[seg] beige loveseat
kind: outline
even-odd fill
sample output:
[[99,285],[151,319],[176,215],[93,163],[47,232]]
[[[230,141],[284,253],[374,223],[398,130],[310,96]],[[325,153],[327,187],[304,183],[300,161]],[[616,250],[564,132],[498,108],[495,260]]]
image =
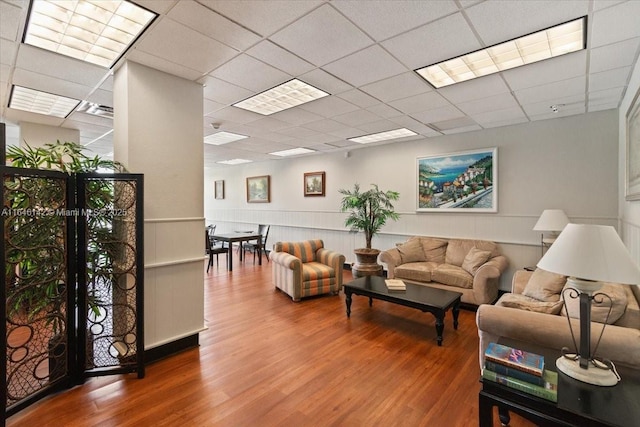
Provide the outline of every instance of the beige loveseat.
[[[560,349],[566,347],[575,351],[565,311],[569,311],[576,339],[579,340],[579,306],[577,300],[568,297],[566,306],[560,296],[567,278],[538,269],[534,272],[519,270],[514,274],[511,293],[504,294],[494,305],[483,304],[477,309],[476,319],[480,341],[479,351],[480,367],[484,362],[484,352],[490,342],[495,342],[502,337],[536,344],[544,347]],[[600,291],[610,296],[613,301],[613,307],[600,343],[595,355],[606,358],[623,365],[640,368],[640,288],[637,286],[605,284]],[[602,304],[594,304],[592,311],[591,334],[591,347],[593,351],[609,309]]]
[[403,243],[381,253],[379,260],[387,265],[387,278],[394,278],[413,283],[462,292],[461,302],[476,305],[497,300],[500,275],[504,272],[508,264],[507,260],[494,242],[468,239],[449,239],[420,236],[413,236]]

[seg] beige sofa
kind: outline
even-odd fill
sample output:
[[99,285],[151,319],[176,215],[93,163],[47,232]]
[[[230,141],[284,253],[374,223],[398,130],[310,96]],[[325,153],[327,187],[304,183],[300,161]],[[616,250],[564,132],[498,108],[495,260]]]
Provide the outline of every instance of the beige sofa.
[[500,274],[504,272],[508,264],[507,259],[501,254],[498,246],[494,242],[468,239],[448,239],[420,236],[413,236],[403,243],[380,254],[380,261],[386,264],[388,278],[394,278],[413,283],[421,284],[433,287],[457,291],[462,293],[461,302],[474,305],[493,302],[497,299]]
[[[495,342],[502,337],[536,344],[544,347],[560,349],[566,347],[575,351],[566,315],[568,309],[577,340],[579,340],[579,307],[577,300],[567,297],[567,305],[562,302],[561,293],[567,278],[538,269],[534,272],[519,270],[514,274],[511,293],[504,294],[494,305],[483,304],[477,309],[476,319],[480,341],[479,350],[480,367],[484,362],[484,352],[490,342]],[[612,297],[613,307],[608,319],[606,319],[608,308],[600,304],[594,304],[592,311],[591,334],[591,347],[593,351],[605,319],[608,323],[603,333],[602,339],[595,355],[609,359],[616,363],[640,369],[640,287],[636,286],[605,284],[600,291]]]

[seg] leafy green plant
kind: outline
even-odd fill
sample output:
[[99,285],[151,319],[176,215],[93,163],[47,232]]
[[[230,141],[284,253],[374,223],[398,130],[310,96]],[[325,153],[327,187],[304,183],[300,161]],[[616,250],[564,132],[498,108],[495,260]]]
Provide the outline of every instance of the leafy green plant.
[[399,193],[395,191],[383,191],[379,189],[378,185],[372,183],[372,188],[366,191],[361,191],[359,184],[355,183],[352,190],[340,189],[339,191],[343,196],[341,203],[341,212],[350,212],[345,221],[345,225],[351,228],[351,231],[356,232],[360,231],[364,232],[366,241],[366,248],[371,250],[371,242],[373,237],[386,223],[390,219],[395,221],[399,219],[399,215],[395,212],[392,202],[399,199]]

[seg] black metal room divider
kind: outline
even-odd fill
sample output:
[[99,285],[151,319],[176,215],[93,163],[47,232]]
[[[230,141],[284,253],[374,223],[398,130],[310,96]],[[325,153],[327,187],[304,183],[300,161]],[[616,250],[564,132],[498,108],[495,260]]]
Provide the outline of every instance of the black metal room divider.
[[14,168],[0,165],[3,180],[2,189],[3,203],[1,221],[4,237],[0,242],[0,252],[3,258],[3,284],[0,295],[6,302],[0,306],[0,314],[3,318],[0,350],[4,359],[0,380],[5,396],[2,420],[24,408],[49,394],[81,383],[89,376],[129,373],[136,373],[140,379],[144,376],[143,291],[144,276],[143,259],[143,176],[139,174],[85,174],[69,175],[55,171]]

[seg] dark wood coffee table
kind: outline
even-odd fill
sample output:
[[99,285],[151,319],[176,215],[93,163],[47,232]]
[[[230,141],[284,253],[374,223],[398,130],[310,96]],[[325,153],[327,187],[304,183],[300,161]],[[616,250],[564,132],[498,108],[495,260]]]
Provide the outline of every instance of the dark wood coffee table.
[[351,312],[352,294],[369,297],[369,305],[372,306],[373,299],[378,299],[432,313],[436,318],[437,343],[440,347],[443,341],[444,319],[447,310],[452,309],[454,329],[457,329],[461,293],[424,286],[405,282],[407,291],[388,291],[385,282],[385,278],[378,276],[365,276],[343,285],[346,298],[346,307],[347,317],[350,317]]

